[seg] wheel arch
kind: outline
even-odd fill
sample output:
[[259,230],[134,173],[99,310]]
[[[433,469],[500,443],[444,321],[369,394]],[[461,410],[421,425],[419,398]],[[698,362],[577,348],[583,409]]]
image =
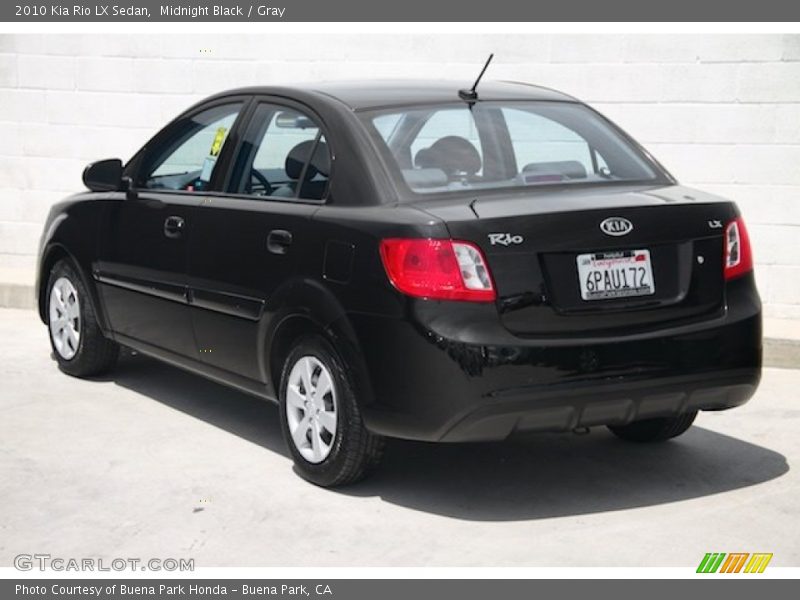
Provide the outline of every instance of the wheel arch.
[[88,275],[86,270],[72,253],[68,250],[66,246],[58,242],[50,243],[42,254],[38,275],[37,291],[37,307],[40,319],[43,323],[47,323],[47,286],[52,268],[60,260],[65,259],[69,261],[80,277],[85,288],[89,293],[89,300],[100,327],[104,334],[108,335],[108,327],[104,313],[100,308],[99,294],[92,278]]
[[358,401],[362,405],[371,401],[372,391],[362,350],[354,329],[343,306],[336,297],[322,282],[305,279],[291,282],[275,295],[267,307],[268,315],[260,346],[262,354],[260,362],[270,395],[278,399],[281,373],[285,359],[297,340],[306,335],[319,335],[331,344],[343,360],[353,378],[352,382]]

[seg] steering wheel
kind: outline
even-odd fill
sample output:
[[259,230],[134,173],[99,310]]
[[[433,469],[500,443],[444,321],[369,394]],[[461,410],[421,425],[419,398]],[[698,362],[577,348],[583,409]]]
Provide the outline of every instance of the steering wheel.
[[271,184],[261,172],[254,168],[251,168],[249,187],[249,190],[252,194],[253,188],[253,179],[256,179],[258,183],[264,190],[264,195],[268,196],[272,194],[274,190]]

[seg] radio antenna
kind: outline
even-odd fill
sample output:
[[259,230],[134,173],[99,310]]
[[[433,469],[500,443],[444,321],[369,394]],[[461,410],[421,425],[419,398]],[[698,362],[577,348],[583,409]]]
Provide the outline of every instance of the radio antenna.
[[493,58],[494,54],[492,52],[489,56],[479,75],[470,89],[463,89],[459,90],[458,94],[461,99],[468,102],[473,103],[478,100],[477,87],[489,65]]

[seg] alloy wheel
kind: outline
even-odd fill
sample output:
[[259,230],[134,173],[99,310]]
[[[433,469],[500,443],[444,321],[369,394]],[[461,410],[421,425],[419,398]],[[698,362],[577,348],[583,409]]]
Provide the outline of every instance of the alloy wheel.
[[286,392],[286,416],[292,443],[306,461],[317,464],[323,462],[330,453],[335,439],[337,427],[337,402],[336,391],[330,371],[323,362],[313,356],[303,356],[296,361],[289,374]]
[[79,349],[81,330],[80,305],[77,291],[69,279],[61,277],[55,281],[51,290],[49,304],[49,326],[54,348],[63,359],[71,360]]

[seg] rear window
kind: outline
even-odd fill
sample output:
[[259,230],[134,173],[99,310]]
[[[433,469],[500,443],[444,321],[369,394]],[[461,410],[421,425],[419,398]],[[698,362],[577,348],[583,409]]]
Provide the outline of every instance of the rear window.
[[658,168],[604,120],[591,110],[579,104],[559,102],[479,102],[471,106],[466,104],[436,105],[363,112],[361,116],[402,186],[418,194],[488,190],[519,187],[593,183],[654,182],[664,178]]

